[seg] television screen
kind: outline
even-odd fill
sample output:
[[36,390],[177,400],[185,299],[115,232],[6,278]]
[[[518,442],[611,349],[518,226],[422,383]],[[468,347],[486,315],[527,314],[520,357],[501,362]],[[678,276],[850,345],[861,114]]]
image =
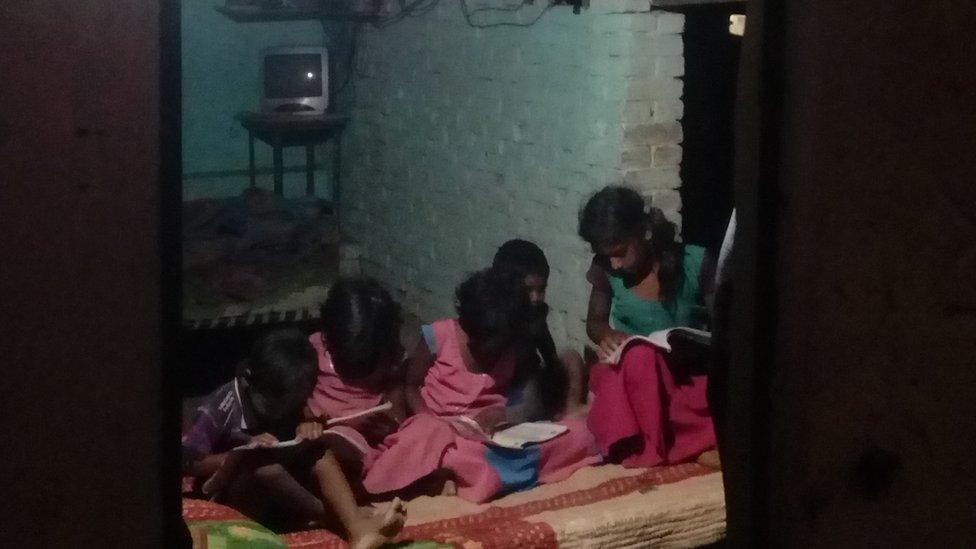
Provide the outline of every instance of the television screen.
[[320,54],[294,54],[276,54],[264,56],[264,94],[267,99],[279,99],[313,97],[318,97],[323,95],[322,78],[322,60]]

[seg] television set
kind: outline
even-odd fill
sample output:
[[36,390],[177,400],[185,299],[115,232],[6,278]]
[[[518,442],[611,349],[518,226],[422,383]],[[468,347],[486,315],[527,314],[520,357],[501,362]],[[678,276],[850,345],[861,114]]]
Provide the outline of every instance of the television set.
[[313,115],[325,113],[329,105],[329,65],[327,48],[320,46],[285,46],[268,48],[262,52],[262,68],[261,73],[262,91],[261,108],[263,112]]

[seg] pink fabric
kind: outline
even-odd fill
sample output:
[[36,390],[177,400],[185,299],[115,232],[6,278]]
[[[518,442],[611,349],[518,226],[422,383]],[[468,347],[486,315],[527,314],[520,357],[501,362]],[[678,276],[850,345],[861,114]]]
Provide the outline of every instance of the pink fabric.
[[397,431],[386,438],[381,446],[383,450],[372,464],[363,481],[364,488],[370,493],[379,494],[400,490],[440,468],[446,451],[453,446],[455,439],[455,432],[447,422],[431,414],[422,413],[411,417],[402,423]]
[[379,405],[382,401],[384,395],[369,392],[361,388],[350,385],[344,382],[335,371],[331,358],[325,347],[323,332],[316,332],[310,336],[309,340],[317,355],[319,372],[315,388],[307,403],[311,411],[317,416],[325,414],[331,417],[343,416],[358,412]]
[[702,452],[715,447],[715,435],[706,398],[707,375],[686,375],[673,371],[664,354],[648,343],[634,342],[624,353],[618,365],[598,364],[592,370],[590,376],[590,389],[593,395],[588,421],[588,425],[604,455],[610,455],[612,446],[616,443],[637,436],[636,444],[622,460],[622,464],[628,467],[646,467],[690,461]]
[[473,416],[483,410],[493,407],[504,408],[506,400],[504,394],[515,372],[515,354],[511,352],[494,364],[490,372],[481,374],[470,372],[465,365],[461,348],[463,344],[461,327],[455,319],[448,319],[434,322],[432,326],[437,343],[437,355],[426,376],[421,395],[430,412],[436,415],[466,415]]
[[[460,436],[447,420],[450,416],[465,415],[472,417],[481,411],[494,406],[503,407],[505,402],[504,394],[514,374],[515,363],[514,355],[501,359],[486,375],[469,372],[462,358],[463,333],[455,319],[436,321],[433,326],[438,348],[434,364],[429,369],[421,393],[428,410],[405,421],[398,431],[383,441],[384,451],[375,462],[364,480],[364,485],[370,493],[386,493],[402,489],[440,468],[447,468],[453,472],[460,498],[482,503],[497,494],[502,488],[502,480],[486,458],[486,447],[483,443]],[[542,483],[563,479],[581,467],[598,462],[599,458],[592,436],[581,422],[564,422],[571,431],[539,446],[538,478]]]
[[487,501],[500,492],[503,487],[502,479],[499,474],[486,459],[486,448],[483,443],[465,438],[461,436],[455,436],[454,447],[447,450],[441,465],[452,472],[456,483],[458,496],[464,499],[478,503]]
[[[309,340],[317,355],[319,372],[316,385],[306,404],[315,416],[339,417],[351,414],[377,406],[382,402],[384,395],[370,392],[344,382],[335,371],[330,355],[325,347],[324,335],[321,331],[310,335]],[[356,447],[363,455],[363,466],[366,471],[378,455],[378,450],[370,446],[364,436],[355,429],[347,426],[336,426],[328,429],[325,433],[340,437]]]
[[565,419],[557,422],[570,428],[568,432],[551,441],[539,445],[540,457],[539,481],[543,484],[556,482],[566,479],[583,466],[598,464],[602,461],[595,440],[584,419]]

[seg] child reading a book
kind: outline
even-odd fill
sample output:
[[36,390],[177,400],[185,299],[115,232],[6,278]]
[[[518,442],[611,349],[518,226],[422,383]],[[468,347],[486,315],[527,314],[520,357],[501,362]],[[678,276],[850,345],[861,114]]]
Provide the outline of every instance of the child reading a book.
[[582,421],[564,421],[565,432],[549,440],[523,448],[502,448],[488,443],[484,437],[469,437],[455,427],[458,417],[475,424],[474,429],[489,437],[504,419],[506,394],[516,370],[516,358],[522,346],[533,344],[527,337],[531,306],[526,292],[512,279],[489,269],[472,275],[456,289],[457,318],[439,320],[423,329],[424,337],[408,361],[406,393],[408,402],[415,415],[404,422],[398,431],[383,441],[386,448],[367,473],[364,484],[371,493],[397,492],[448,471],[455,482],[458,495],[471,501],[482,502],[500,493],[530,488],[536,484],[560,480],[579,468],[599,461],[592,438]]
[[[350,543],[357,547],[375,547],[395,535],[402,525],[402,515],[397,507],[381,518],[359,510],[343,475],[330,475],[328,481],[310,489],[314,482],[307,473],[322,460],[322,452],[313,445],[278,448],[282,441],[289,441],[297,434],[303,408],[316,382],[315,354],[305,335],[296,330],[282,330],[267,334],[258,340],[249,356],[239,367],[235,379],[217,389],[198,410],[193,425],[183,438],[183,472],[201,480],[208,479],[203,485],[203,493],[221,500],[259,521],[283,528],[321,521],[333,509],[348,531]],[[323,499],[332,507],[326,508]]]
[[[306,417],[325,429],[327,421],[352,415],[360,416],[353,420],[346,420],[327,430],[344,440],[356,454],[357,468],[368,468],[375,456],[375,448],[385,436],[393,432],[406,413],[402,392],[402,369],[403,351],[399,337],[402,320],[400,307],[376,280],[366,277],[340,278],[333,286],[320,310],[321,331],[312,334],[309,339],[316,352],[318,367],[318,378],[314,389],[307,402]],[[370,414],[385,401],[393,405],[386,411]]]
[[[305,407],[305,420],[299,429],[300,437],[319,440],[326,449],[324,455],[314,466],[315,475],[323,485],[342,484],[347,475],[353,489],[363,498],[361,480],[379,454],[379,445],[386,436],[394,431],[405,415],[400,368],[404,353],[398,337],[402,320],[399,306],[376,280],[365,277],[338,279],[321,308],[321,330],[308,337],[317,358],[318,378]],[[356,511],[352,492],[340,495],[333,491],[324,495],[342,518],[345,514],[351,518],[342,521],[347,529],[359,527],[352,519]],[[382,410],[384,402],[391,405]],[[350,530],[351,538],[358,534]]]
[[239,365],[234,379],[215,390],[198,409],[192,426],[182,438],[183,472],[205,482],[220,471],[223,481],[206,484],[207,495],[218,495],[232,505],[250,510],[253,505],[246,493],[264,490],[280,504],[287,506],[293,502],[287,494],[291,483],[280,483],[275,473],[275,464],[266,460],[243,459],[241,455],[232,455],[231,450],[243,445],[268,446],[292,438],[299,420],[302,407],[315,382],[314,355],[304,335],[294,330],[267,333],[257,341],[246,360]]
[[505,276],[509,276],[522,285],[529,295],[530,305],[529,334],[532,345],[523,346],[526,352],[519,359],[519,366],[508,397],[507,418],[509,422],[515,423],[560,417],[565,413],[572,413],[582,408],[582,396],[583,362],[580,354],[570,349],[557,356],[555,345],[546,320],[548,309],[545,299],[550,268],[544,253],[536,244],[525,240],[515,239],[506,242],[498,249],[493,259],[492,268]]
[[615,364],[598,364],[590,372],[589,386],[593,397],[590,410],[589,425],[605,456],[629,466],[649,466],[690,460],[715,447],[715,437],[705,397],[706,376],[696,371],[674,371],[675,362],[647,341],[630,342],[621,354],[618,348],[633,335],[646,335],[666,328],[702,325],[702,290],[709,287],[699,281],[706,250],[677,242],[675,228],[657,208],[645,209],[644,200],[635,190],[611,185],[590,198],[580,212],[579,234],[593,249],[595,256],[586,278],[592,285],[587,316],[587,334],[595,344],[598,357],[604,362],[619,354],[619,362]]
[[599,346],[601,358],[608,355],[629,335],[646,335],[659,330],[677,326],[699,327],[703,322],[703,291],[708,292],[711,286],[707,280],[700,280],[705,253],[702,247],[682,244],[676,240],[676,228],[657,207],[646,210],[643,198],[634,190],[625,187],[609,186],[590,197],[580,214],[579,234],[592,248],[595,255],[586,277],[592,286],[587,317],[587,335]]

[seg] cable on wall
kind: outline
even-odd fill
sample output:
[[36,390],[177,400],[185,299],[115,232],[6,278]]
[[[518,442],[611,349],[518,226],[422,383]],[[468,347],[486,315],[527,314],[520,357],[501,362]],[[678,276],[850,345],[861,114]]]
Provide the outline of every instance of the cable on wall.
[[474,22],[472,16],[477,13],[486,12],[507,12],[514,13],[519,11],[524,7],[531,4],[528,0],[524,0],[521,4],[514,6],[498,8],[478,8],[472,11],[468,6],[466,0],[459,0],[463,15],[467,24],[472,27],[477,28],[512,27],[528,27],[532,26],[536,23],[555,5],[549,0],[544,8],[532,19],[526,22],[512,22],[508,21],[489,23],[478,23]]

